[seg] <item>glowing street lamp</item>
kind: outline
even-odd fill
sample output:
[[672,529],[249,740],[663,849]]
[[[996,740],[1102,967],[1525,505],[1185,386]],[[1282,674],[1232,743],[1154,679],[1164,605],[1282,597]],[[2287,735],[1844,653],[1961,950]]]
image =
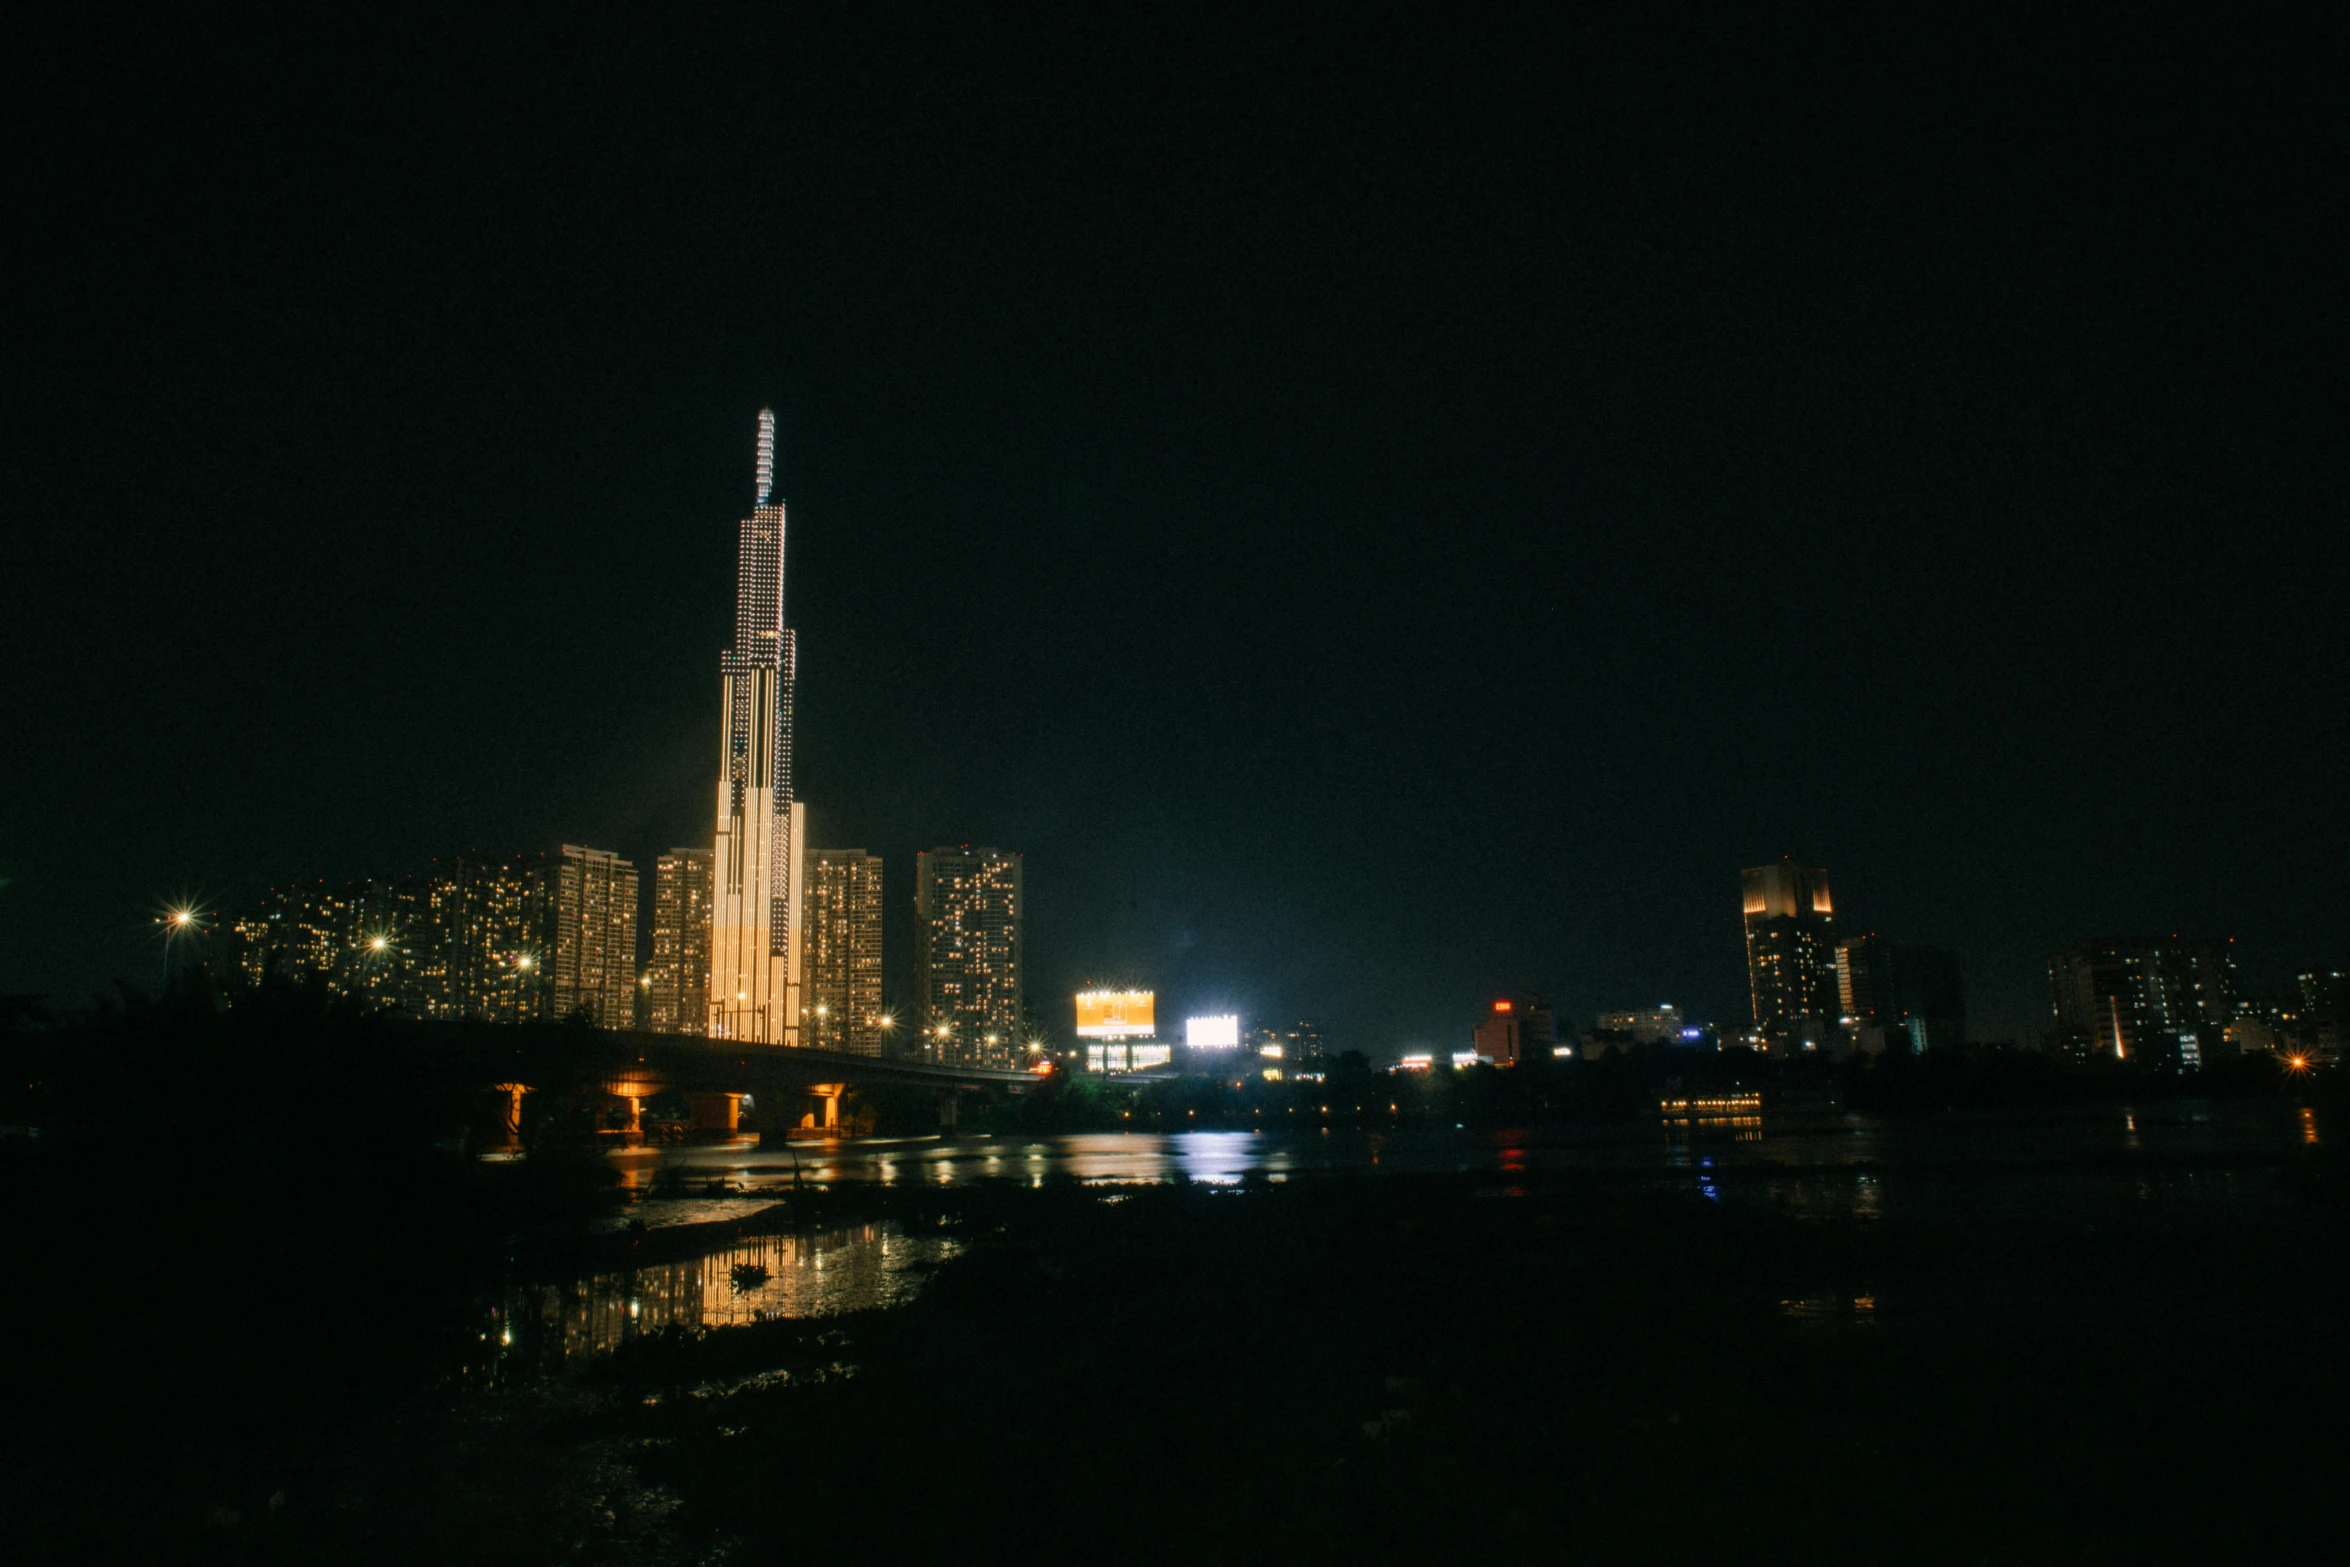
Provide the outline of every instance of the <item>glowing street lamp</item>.
[[177,938],[200,930],[200,913],[196,908],[184,904],[171,907],[156,918],[163,931],[163,975],[167,982],[171,969],[172,950]]

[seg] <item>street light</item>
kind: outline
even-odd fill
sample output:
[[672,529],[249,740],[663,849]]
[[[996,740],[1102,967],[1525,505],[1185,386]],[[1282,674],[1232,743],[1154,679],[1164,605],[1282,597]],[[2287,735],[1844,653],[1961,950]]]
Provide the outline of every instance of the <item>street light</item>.
[[191,906],[181,905],[169,909],[156,921],[164,930],[163,975],[167,984],[171,968],[172,950],[177,938],[198,928],[199,913]]

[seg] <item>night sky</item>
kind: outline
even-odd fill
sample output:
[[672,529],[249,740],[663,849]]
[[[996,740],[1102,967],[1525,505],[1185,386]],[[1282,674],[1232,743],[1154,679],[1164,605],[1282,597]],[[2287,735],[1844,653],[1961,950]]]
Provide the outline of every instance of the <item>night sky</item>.
[[2231,934],[2255,990],[2350,953],[2345,495],[2345,34],[2340,10],[2180,25],[2133,10],[1803,27],[1690,16],[1629,29],[1338,8],[1311,22],[1225,21],[1188,7],[949,12],[879,7],[689,30],[669,12],[602,32],[561,11],[501,32],[383,12],[381,33],[94,24],[11,48],[7,168],[0,987],[77,1002],[118,975],[154,981],[154,910],[184,893],[223,907],[286,878],[400,873],[447,852],[596,844],[636,858],[709,839],[736,522],[749,505],[755,412],[777,409],[800,651],[798,781],[817,843],[888,855],[891,991],[910,990],[913,851],[967,841],[1026,853],[1032,1004],[1055,1024],[1080,980],[1156,985],[1163,1017],[1232,1006],[1275,1021],[1310,1015],[1370,1053],[1456,1043],[1497,988],[1542,990],[1570,1016],[1666,1001],[1734,1025],[1746,1017],[1736,872],[1787,852],[1830,869],[1844,927],[1960,950],[1978,1037],[2026,1039],[2044,1023],[2046,953],[2087,934]]

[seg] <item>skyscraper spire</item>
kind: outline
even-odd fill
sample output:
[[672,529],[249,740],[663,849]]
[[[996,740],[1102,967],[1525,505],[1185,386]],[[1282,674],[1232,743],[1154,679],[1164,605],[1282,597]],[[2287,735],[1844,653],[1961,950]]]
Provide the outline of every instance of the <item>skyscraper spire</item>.
[[786,509],[774,495],[774,415],[762,408],[758,423],[756,504],[738,528],[735,644],[721,656],[722,703],[725,711],[714,845],[709,1032],[713,1037],[789,1045],[799,1038],[800,915],[805,809],[793,800],[791,777],[795,650],[793,632],[783,619]]

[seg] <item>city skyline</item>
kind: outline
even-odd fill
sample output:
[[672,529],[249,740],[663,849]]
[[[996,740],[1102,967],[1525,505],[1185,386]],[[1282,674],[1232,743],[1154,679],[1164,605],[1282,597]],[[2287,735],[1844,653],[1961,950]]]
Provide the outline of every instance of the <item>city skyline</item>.
[[[2350,954],[2338,781],[2350,763],[2331,625],[2341,568],[2330,273],[2339,225],[2290,96],[2180,93],[2179,60],[2249,58],[2241,42],[2166,31],[1948,48],[1828,29],[1690,45],[1729,86],[1692,98],[1640,64],[1531,94],[1426,84],[1318,36],[1311,48],[1149,49],[1150,83],[1066,76],[967,20],[927,31],[876,17],[871,36],[798,38],[764,85],[653,72],[630,107],[557,69],[492,93],[454,68],[470,51],[366,53],[359,77],[427,95],[439,134],[387,141],[351,96],[319,111],[301,179],[264,122],[221,119],[217,75],[125,61],[137,112],[88,130],[74,171],[32,190],[19,459],[0,842],[0,988],[73,1001],[155,970],[154,905],[191,896],[222,905],[321,870],[384,876],[457,848],[590,842],[638,864],[713,836],[712,749],[751,417],[772,406],[795,514],[791,621],[805,638],[792,782],[813,838],[884,856],[886,942],[910,954],[913,854],[942,842],[999,842],[1029,855],[1035,993],[1128,971],[1226,1010],[1323,1016],[1348,1037],[1434,1045],[1503,990],[1535,988],[1572,1018],[1668,1001],[1733,1028],[1745,1018],[1741,938],[1724,871],[1788,855],[1833,868],[1839,902],[1870,928],[1961,956],[1976,1033],[2022,1039],[2041,1024],[2049,953],[2100,931],[2234,936],[2246,988],[2267,994]],[[938,59],[979,105],[861,62]]]

